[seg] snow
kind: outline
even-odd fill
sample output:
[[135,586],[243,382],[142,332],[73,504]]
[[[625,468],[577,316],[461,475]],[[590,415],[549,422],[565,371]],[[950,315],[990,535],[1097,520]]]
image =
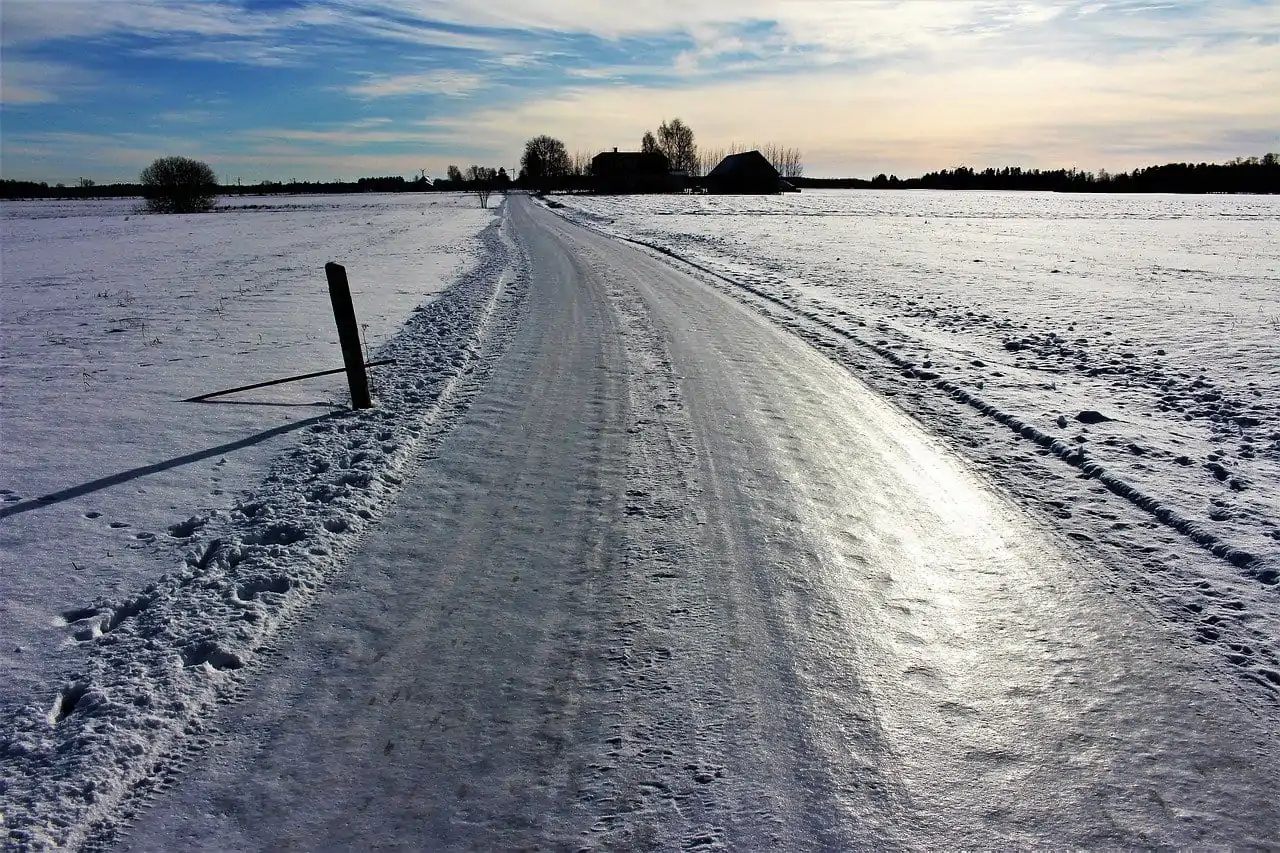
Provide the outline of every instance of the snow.
[[[969,456],[979,469],[1078,539],[1126,554],[1149,554],[1143,577],[1118,576],[1117,584],[1140,584],[1172,620],[1191,624],[1199,640],[1214,646],[1265,694],[1280,694],[1280,488],[1280,200],[1271,197],[816,191],[773,197],[561,197],[559,213],[589,227],[648,246],[797,331]],[[1141,525],[1120,521],[1097,501],[1099,488],[1121,496],[1150,515]],[[1206,567],[1188,558],[1186,546],[1203,548],[1222,560]],[[1010,446],[1009,433],[1028,441]],[[1168,530],[1183,541],[1164,542]]]
[[[129,202],[7,204],[3,210],[3,431],[0,612],[5,624],[0,650],[3,772],[7,824],[37,844],[52,825],[78,822],[138,780],[155,756],[214,699],[222,675],[245,666],[341,562],[345,547],[389,502],[423,435],[444,423],[456,385],[473,366],[508,263],[494,210],[480,210],[470,196],[366,196],[252,200],[200,216],[138,216]],[[178,401],[196,393],[342,365],[322,268],[329,259],[345,264],[370,355],[397,358],[397,365],[373,372],[375,410],[346,413],[342,376],[264,389],[198,405]]]
[[[635,245],[583,231],[520,198],[486,213],[468,196],[370,196],[235,200],[243,208],[194,217],[137,216],[130,201],[16,204],[3,207],[0,517],[0,809],[10,844],[33,849],[122,841],[136,849],[234,849],[285,843],[310,847],[601,847],[849,849],[885,842],[920,848],[1268,845],[1280,832],[1269,800],[1278,771],[1274,736],[1280,673],[1276,522],[1280,212],[1271,199],[916,193],[807,193],[779,198],[564,198],[556,213]],[[346,264],[371,355],[398,359],[374,374],[375,410],[345,412],[342,378],[268,388],[209,404],[178,403],[190,394],[338,365],[322,269],[328,259]]]
[[[528,292],[500,357],[490,362],[465,415],[424,456],[382,524],[372,530],[245,699],[219,714],[207,749],[117,837],[122,850],[330,849],[783,850],[1269,847],[1278,836],[1276,708],[1228,676],[1232,667],[1109,579],[1135,562],[1100,557],[1019,507],[936,437],[807,340],[682,271],[665,257],[574,227],[518,198],[511,203],[511,233],[529,265]],[[1146,513],[1110,492],[1098,499],[1126,523]],[[1228,564],[1183,541],[1184,561],[1203,567]]]

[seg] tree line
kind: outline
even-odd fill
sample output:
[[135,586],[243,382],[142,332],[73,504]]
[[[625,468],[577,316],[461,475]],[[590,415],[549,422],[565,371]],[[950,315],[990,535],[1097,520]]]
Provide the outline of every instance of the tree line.
[[[424,191],[450,189],[446,187],[434,187],[429,181],[417,179],[407,181],[403,176],[361,178],[355,181],[283,181],[265,180],[252,184],[216,184],[216,195],[333,194],[339,193]],[[39,182],[5,179],[0,181],[0,199],[83,199],[117,197],[141,197],[145,195],[145,185],[135,182],[121,182],[105,184],[94,183],[89,186],[55,184],[51,186],[46,182]]]
[[[1236,158],[1221,164],[1170,163],[1116,173],[1070,169],[1045,170],[1008,167],[979,170],[964,166],[932,172],[911,179],[881,173],[872,179],[803,177],[799,151],[766,144],[762,146],[733,145],[726,149],[705,149],[697,153],[700,162],[692,174],[705,174],[725,154],[755,148],[762,151],[784,177],[800,188],[936,189],[941,190],[1032,190],[1066,192],[1236,193],[1280,194],[1280,155],[1271,152],[1261,157]],[[197,169],[191,175],[201,191],[195,196],[202,206],[218,195],[307,194],[375,192],[473,191],[487,204],[489,193],[507,190],[513,183],[505,170],[472,165],[466,171],[450,165],[447,178],[431,181],[423,173],[409,181],[401,176],[368,177],[352,181],[263,181],[249,186],[215,184],[212,173]],[[589,188],[590,155],[582,150],[571,156],[561,141],[545,135],[527,141],[522,159],[518,185],[531,189]],[[0,199],[152,197],[156,190],[145,183],[149,171],[144,169],[140,182],[100,184],[84,177],[71,186],[0,178]],[[162,161],[185,158],[161,158],[149,168],[153,180],[163,179],[153,168]],[[645,133],[663,154],[660,134]],[[648,141],[642,136],[642,151]]]
[[801,178],[792,182],[802,188],[842,188],[1035,191],[1116,193],[1229,193],[1280,194],[1280,155],[1269,153],[1261,157],[1236,158],[1222,164],[1198,163],[1172,163],[1135,169],[1131,172],[1085,171],[1074,168],[1045,170],[1016,167],[987,168],[980,171],[964,166],[927,173],[917,178],[900,178],[882,173],[869,180],[852,178],[826,179]]
[[[296,194],[334,194],[368,192],[403,192],[470,191],[474,188],[465,177],[458,183],[445,179],[430,180],[424,174],[409,180],[401,176],[372,176],[350,181],[263,180],[253,184],[215,184],[214,194],[220,196]],[[0,199],[84,199],[118,197],[146,197],[147,187],[140,182],[121,182],[102,184],[91,181],[70,185],[7,179],[0,181]],[[507,174],[501,168],[495,175],[494,189],[501,189]],[[509,186],[510,182],[508,177],[505,182]]]

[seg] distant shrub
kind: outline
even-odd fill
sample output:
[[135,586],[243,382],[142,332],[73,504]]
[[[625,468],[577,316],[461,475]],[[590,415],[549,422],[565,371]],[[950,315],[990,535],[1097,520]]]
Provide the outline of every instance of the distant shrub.
[[156,213],[188,213],[207,212],[214,207],[219,192],[215,173],[209,165],[201,161],[179,156],[158,158],[141,172],[140,182],[148,211]]

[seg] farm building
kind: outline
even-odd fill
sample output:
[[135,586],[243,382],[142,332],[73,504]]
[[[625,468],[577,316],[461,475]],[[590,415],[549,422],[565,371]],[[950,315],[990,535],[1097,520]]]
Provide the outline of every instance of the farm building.
[[706,175],[704,182],[708,192],[716,194],[768,194],[795,191],[793,186],[781,178],[778,172],[757,149],[728,156]]
[[607,194],[654,193],[670,192],[679,189],[669,171],[669,159],[661,153],[619,152],[616,148],[611,152],[602,152],[592,159],[592,183],[594,192]]

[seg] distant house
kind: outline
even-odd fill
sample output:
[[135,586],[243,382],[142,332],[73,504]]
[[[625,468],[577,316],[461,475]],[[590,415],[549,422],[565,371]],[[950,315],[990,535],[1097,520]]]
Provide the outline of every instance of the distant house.
[[781,178],[778,172],[757,149],[728,156],[707,174],[703,182],[708,192],[716,194],[769,194],[796,191],[793,186]]
[[608,194],[654,193],[669,192],[677,188],[669,172],[669,159],[661,153],[619,152],[616,148],[611,152],[602,152],[592,159],[592,186],[594,192]]

